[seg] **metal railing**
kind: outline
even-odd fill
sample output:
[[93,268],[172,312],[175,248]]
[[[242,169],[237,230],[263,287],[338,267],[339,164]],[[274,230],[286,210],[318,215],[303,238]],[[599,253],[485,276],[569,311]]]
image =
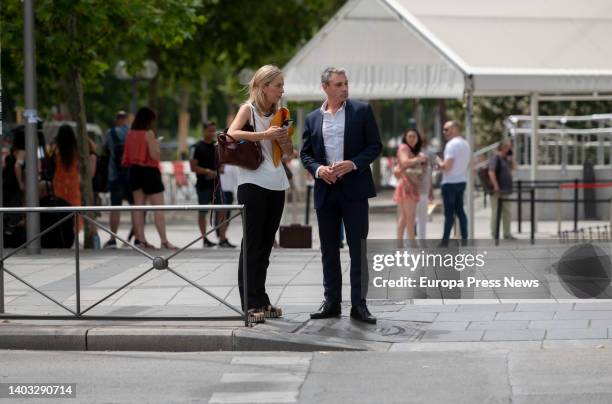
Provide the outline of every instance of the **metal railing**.
[[[66,213],[63,217],[53,224],[4,256],[4,237],[0,236],[0,318],[23,319],[47,319],[120,320],[229,320],[243,319],[246,326],[250,325],[249,319],[246,312],[232,305],[205,288],[171,268],[170,263],[172,259],[226,223],[240,216],[243,224],[243,298],[244,307],[248,307],[247,280],[246,225],[246,213],[244,205],[145,205],[147,206],[60,207],[0,208],[0,235],[4,234],[4,225],[3,216],[7,214],[40,213],[44,214],[55,213]],[[164,270],[173,274],[214,299],[238,314],[238,316],[192,317],[116,316],[86,315],[91,310],[120,291],[124,289],[153,270]],[[217,224],[204,234],[167,256],[153,256],[141,248],[128,242],[99,222],[89,216],[85,213],[129,211],[133,212],[162,211],[198,211],[200,210],[225,211],[240,211]],[[151,267],[85,309],[81,309],[80,255],[79,240],[79,216],[83,219],[127,245],[133,250],[151,261]],[[17,275],[6,267],[6,261],[37,239],[40,239],[70,219],[74,220],[75,288],[76,294],[76,309],[74,310],[61,303]],[[8,274],[15,279],[72,314],[68,316],[36,315],[11,315],[4,312],[4,273]]]
[[[597,240],[609,240],[612,235],[612,198],[596,199],[598,198],[579,199],[579,190],[585,188],[607,188],[612,187],[612,180],[584,181],[574,179],[570,180],[554,180],[518,181],[514,182],[512,192],[517,194],[516,199],[505,196],[499,197],[496,212],[494,237],[496,245],[498,245],[503,203],[517,203],[517,211],[518,233],[522,233],[522,204],[528,201],[530,214],[530,238],[531,244],[535,244],[535,217],[536,203],[556,204],[557,212],[557,235],[561,238],[569,239],[569,233],[577,234],[586,230],[591,233],[591,240],[595,235],[593,230],[597,231]],[[609,224],[600,226],[584,229],[578,229],[578,209],[580,203],[604,203],[610,205],[609,216]],[[573,231],[561,231],[561,204],[573,204]],[[558,191],[556,198],[536,198],[536,190],[554,189]],[[573,198],[562,199],[560,193],[562,189],[573,189]],[[530,194],[528,199],[523,198],[524,193]]]

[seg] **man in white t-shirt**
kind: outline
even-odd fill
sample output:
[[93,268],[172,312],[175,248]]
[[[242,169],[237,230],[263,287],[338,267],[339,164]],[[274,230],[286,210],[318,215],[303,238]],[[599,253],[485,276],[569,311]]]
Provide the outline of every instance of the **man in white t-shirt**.
[[454,121],[447,121],[443,128],[443,133],[447,141],[444,151],[444,160],[438,159],[438,166],[443,173],[442,184],[442,193],[445,219],[444,224],[444,231],[442,241],[443,246],[448,245],[451,230],[454,223],[455,214],[458,218],[461,232],[462,241],[466,241],[468,237],[467,218],[463,205],[463,198],[466,186],[468,171],[470,165],[472,153],[469,144],[461,135],[459,124]]

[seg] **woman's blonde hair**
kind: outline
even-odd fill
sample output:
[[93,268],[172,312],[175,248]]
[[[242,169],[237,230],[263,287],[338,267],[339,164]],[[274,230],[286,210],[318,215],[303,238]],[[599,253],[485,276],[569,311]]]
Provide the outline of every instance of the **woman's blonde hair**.
[[[272,82],[280,75],[282,75],[282,71],[277,66],[271,65],[264,65],[258,69],[250,81],[248,86],[249,92],[249,98],[247,102],[254,104],[261,114],[269,112],[265,110],[265,96],[263,90],[264,87]],[[276,112],[278,106],[276,103],[272,105],[272,113]]]

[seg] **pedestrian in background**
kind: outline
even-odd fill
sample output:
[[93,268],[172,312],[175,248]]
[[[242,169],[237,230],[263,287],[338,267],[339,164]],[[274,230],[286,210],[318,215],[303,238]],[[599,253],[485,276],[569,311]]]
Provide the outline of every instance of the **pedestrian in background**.
[[[493,188],[491,196],[491,234],[493,238],[496,238],[497,217],[500,197],[509,196],[512,192],[513,181],[512,176],[512,171],[516,169],[516,163],[513,157],[512,148],[512,143],[510,139],[505,139],[500,142],[497,153],[490,158],[488,164],[488,173],[491,184]],[[503,226],[503,238],[509,240],[516,240],[511,233],[511,221],[512,215],[510,202],[502,203],[501,217]]]
[[[159,166],[160,162],[160,141],[152,129],[153,122],[156,118],[155,112],[147,107],[142,107],[137,112],[125,142],[122,165],[129,168],[129,181],[135,205],[143,205],[147,203],[154,205],[164,205],[164,187]],[[155,248],[145,239],[144,222],[145,212],[134,212],[135,245],[147,248]],[[154,222],[161,241],[161,248],[172,249],[178,248],[167,240],[164,211],[154,211]]]
[[[213,142],[215,137],[216,130],[216,126],[214,122],[204,122],[202,130],[202,139],[190,147],[190,165],[191,171],[195,173],[197,178],[196,189],[199,205],[211,205],[213,200],[218,201],[222,196],[218,187],[215,195],[215,184],[217,177],[215,158],[215,146]],[[203,238],[203,246],[207,248],[216,246],[217,245],[206,237],[207,229],[207,222],[208,210],[204,209],[198,212],[198,223],[201,234]]]
[[464,210],[464,194],[466,186],[468,171],[471,160],[471,150],[468,143],[461,134],[460,127],[458,123],[454,121],[447,121],[443,127],[443,133],[447,141],[444,150],[444,159],[437,158],[437,165],[443,174],[442,183],[442,195],[444,206],[444,229],[441,246],[447,246],[449,241],[451,230],[454,224],[454,217],[458,216],[462,241],[467,243],[468,235],[468,224],[467,217]]
[[[80,155],[78,150],[76,137],[74,131],[70,125],[62,125],[58,131],[55,142],[55,148],[53,152],[53,157],[55,160],[55,170],[53,178],[53,192],[56,197],[65,200],[72,206],[81,206],[82,202],[80,186]],[[90,165],[91,175],[95,175],[96,164],[95,143],[88,138],[89,157],[87,161]],[[79,229],[82,228],[83,221],[82,217],[79,217]]]
[[[118,111],[115,118],[114,125],[106,132],[104,140],[104,145],[109,155],[108,168],[108,175],[110,198],[111,206],[121,206],[124,200],[131,205],[134,203],[132,193],[129,182],[129,169],[122,164],[125,142],[129,130],[128,119],[128,114],[124,111]],[[121,212],[113,210],[110,214],[110,228],[113,233],[117,234],[120,223]],[[105,243],[104,248],[117,248],[115,236],[111,235],[110,239]],[[132,214],[132,228],[134,221],[134,211]]]
[[397,152],[397,176],[399,180],[393,198],[398,205],[400,210],[400,215],[397,228],[397,238],[399,246],[403,246],[404,233],[407,233],[409,241],[413,244],[416,239],[415,234],[415,229],[417,205],[420,199],[420,195],[421,183],[424,178],[424,167],[427,163],[427,157],[422,152],[422,139],[420,133],[415,129],[408,129],[405,133]]

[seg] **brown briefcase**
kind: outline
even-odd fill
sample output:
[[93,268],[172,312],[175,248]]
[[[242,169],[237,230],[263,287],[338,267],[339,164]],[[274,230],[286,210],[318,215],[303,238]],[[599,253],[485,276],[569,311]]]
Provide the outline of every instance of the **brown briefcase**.
[[312,228],[310,225],[293,224],[289,225],[281,225],[280,227],[279,246],[285,248],[312,248]]

